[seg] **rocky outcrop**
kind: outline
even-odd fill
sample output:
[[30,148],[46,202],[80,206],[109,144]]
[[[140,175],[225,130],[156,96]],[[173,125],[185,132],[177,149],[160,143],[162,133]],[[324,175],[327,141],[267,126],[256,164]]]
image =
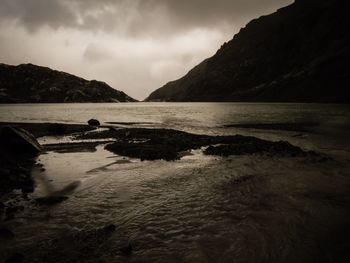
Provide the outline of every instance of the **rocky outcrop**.
[[275,13],[253,20],[227,43],[224,43],[214,56],[205,60],[193,69],[185,76],[178,80],[170,82],[154,92],[145,100],[150,101],[245,101],[318,102],[350,102],[350,92],[348,88],[350,80],[350,74],[347,68],[350,60],[350,32],[348,28],[350,18],[347,12],[347,2],[339,0],[300,0],[289,6],[280,9]]
[[88,122],[89,125],[92,126],[100,126],[100,122],[98,120],[94,119],[90,119]]
[[23,129],[9,126],[1,127],[0,134],[0,143],[3,148],[2,150],[7,149],[5,150],[14,153],[24,154],[29,153],[39,153],[41,150],[41,146],[33,135],[27,131]]
[[95,80],[89,81],[84,79],[67,73],[54,70],[46,67],[42,67],[30,64],[23,64],[15,66],[0,64],[0,103],[41,103],[84,102],[133,102],[137,101],[123,92],[114,89],[105,83]]
[[285,157],[307,157],[315,161],[328,161],[327,157],[321,155],[312,151],[306,151],[285,141],[279,141],[277,142],[265,140],[250,136],[235,135],[233,136],[214,136],[193,134],[181,131],[169,129],[157,129],[131,128],[129,129],[108,130],[97,132],[91,132],[77,136],[76,139],[87,139],[92,140],[114,138],[115,142],[105,145],[106,149],[116,154],[142,160],[157,160],[161,159],[171,161],[179,159],[183,157],[185,153],[193,149],[198,149],[203,147],[207,147],[203,152],[208,155],[217,155],[222,156],[255,154]]

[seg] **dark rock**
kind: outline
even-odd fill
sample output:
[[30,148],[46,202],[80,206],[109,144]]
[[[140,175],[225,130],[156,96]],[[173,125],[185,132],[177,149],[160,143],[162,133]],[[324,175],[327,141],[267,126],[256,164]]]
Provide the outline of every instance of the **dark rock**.
[[121,254],[121,255],[126,256],[128,256],[132,254],[133,250],[133,248],[131,244],[129,243],[128,245],[119,249],[119,250]]
[[24,129],[7,126],[6,126],[1,129],[0,136],[0,141],[6,151],[8,151],[18,153],[38,153],[42,150],[40,145],[34,136]]
[[178,153],[181,152],[176,148],[169,145],[163,144],[158,144],[146,142],[144,143],[117,142],[110,144],[106,145],[105,149],[120,155],[125,156],[136,158],[143,160],[154,160],[163,159],[169,161],[179,159]]
[[14,233],[10,230],[9,229],[4,227],[0,227],[0,238],[5,239],[13,238],[14,237]]
[[154,160],[163,159],[169,161],[180,159],[183,155],[183,153],[192,149],[197,149],[206,146],[211,146],[204,151],[206,154],[221,155],[226,156],[234,154],[239,155],[245,154],[264,153],[272,155],[285,156],[305,156],[309,154],[298,147],[292,145],[287,142],[274,142],[260,139],[250,136],[243,136],[239,135],[231,136],[212,136],[192,134],[180,131],[168,129],[156,129],[132,128],[130,129],[120,129],[113,131],[94,132],[76,137],[79,139],[99,139],[114,138],[116,141],[105,146],[106,149],[120,155],[134,158],[138,158],[142,160]]
[[241,142],[239,141],[235,143],[214,146],[210,146],[204,150],[204,154],[211,155],[228,156],[233,155],[256,154],[262,154],[266,153],[266,154],[282,156],[299,157],[303,157],[308,154],[298,147],[294,146],[289,143],[284,141],[274,142],[267,141],[263,140],[256,140],[251,142],[247,141],[248,142]]
[[9,257],[5,262],[6,263],[22,263],[24,259],[24,256],[22,254],[18,253],[15,253]]
[[100,126],[100,122],[98,120],[94,119],[90,119],[88,122],[89,125],[92,126]]

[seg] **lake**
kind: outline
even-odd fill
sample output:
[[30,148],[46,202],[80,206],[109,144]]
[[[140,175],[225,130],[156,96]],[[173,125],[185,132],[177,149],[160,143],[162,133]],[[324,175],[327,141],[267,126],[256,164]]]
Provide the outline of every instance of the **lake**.
[[[171,128],[196,133],[215,135],[242,134],[273,140],[286,140],[307,150],[314,150],[331,157],[332,161],[318,163],[308,159],[259,155],[249,155],[222,157],[204,155],[199,148],[177,161],[143,161],[116,155],[99,146],[92,152],[67,152],[63,153],[52,151],[40,155],[37,160],[46,169],[32,171],[38,185],[32,197],[44,196],[48,187],[59,189],[75,181],[79,181],[80,185],[67,201],[50,208],[31,205],[18,215],[11,223],[16,226],[16,237],[8,246],[17,251],[23,251],[28,257],[49,262],[70,262],[75,259],[89,262],[145,262],[316,262],[327,255],[336,256],[335,237],[326,236],[331,229],[342,230],[349,217],[350,163],[349,131],[350,123],[350,108],[346,105],[242,103],[128,103],[124,104],[68,104],[0,105],[0,121],[85,123],[92,117],[104,122],[119,122],[118,126],[124,127]],[[309,132],[270,130],[230,127],[224,125],[244,123],[317,123]],[[100,248],[89,249],[88,241],[75,238],[86,230],[98,228],[108,224],[115,224],[118,228],[111,239],[99,241]],[[130,243],[135,250],[131,256],[125,257],[119,253],[119,248]],[[47,138],[38,138],[42,145],[52,140],[63,141],[63,137]]]

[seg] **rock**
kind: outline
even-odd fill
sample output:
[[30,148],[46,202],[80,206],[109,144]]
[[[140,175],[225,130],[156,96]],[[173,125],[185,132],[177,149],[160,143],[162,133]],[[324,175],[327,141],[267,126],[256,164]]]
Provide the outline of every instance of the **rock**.
[[9,229],[4,227],[0,227],[0,238],[5,239],[13,238],[14,237],[14,233],[10,230]]
[[304,157],[309,153],[302,150],[302,149],[291,144],[285,141],[281,141],[275,142],[262,140],[258,139],[255,139],[251,141],[239,141],[229,144],[225,144],[213,146],[210,146],[204,150],[204,154],[209,155],[227,156],[234,155],[257,154],[270,154],[274,156]]
[[92,126],[100,126],[100,122],[98,120],[94,119],[90,119],[88,122],[89,125]]
[[193,134],[169,129],[157,129],[133,128],[131,129],[120,129],[113,131],[107,130],[99,132],[93,132],[76,137],[79,139],[99,139],[114,138],[116,141],[106,145],[105,149],[119,155],[142,160],[157,160],[162,159],[168,161],[172,161],[177,160],[184,156],[184,152],[194,149],[198,149],[205,146],[209,146],[204,152],[205,154],[227,156],[232,155],[255,154],[269,154],[275,156],[290,156],[303,157],[311,154],[303,150],[284,141],[277,142],[265,140],[250,136],[235,135],[233,136],[213,136]]
[[131,244],[129,243],[128,245],[119,249],[119,250],[121,254],[122,255],[127,256],[131,254],[132,254],[133,248]]
[[4,126],[6,127],[3,127],[0,133],[0,141],[6,151],[17,153],[26,153],[35,154],[39,153],[42,149],[41,146],[33,135],[27,131],[23,129],[9,126]]

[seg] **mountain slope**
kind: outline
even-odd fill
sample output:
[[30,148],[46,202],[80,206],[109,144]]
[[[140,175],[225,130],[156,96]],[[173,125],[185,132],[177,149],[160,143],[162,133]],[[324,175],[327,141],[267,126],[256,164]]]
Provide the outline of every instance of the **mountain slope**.
[[348,66],[350,59],[350,17],[347,10],[347,2],[342,0],[298,0],[292,5],[285,7],[270,15],[261,17],[252,21],[229,41],[222,46],[213,57],[205,60],[180,79],[169,83],[150,94],[146,101],[273,101],[296,102],[350,102],[350,93],[349,89],[350,77]]
[[49,68],[28,64],[23,64],[15,66],[0,64],[0,103],[50,103],[73,102],[132,102],[137,101],[130,97],[123,92],[114,89],[103,82],[93,80],[89,81],[64,72],[56,71]]

